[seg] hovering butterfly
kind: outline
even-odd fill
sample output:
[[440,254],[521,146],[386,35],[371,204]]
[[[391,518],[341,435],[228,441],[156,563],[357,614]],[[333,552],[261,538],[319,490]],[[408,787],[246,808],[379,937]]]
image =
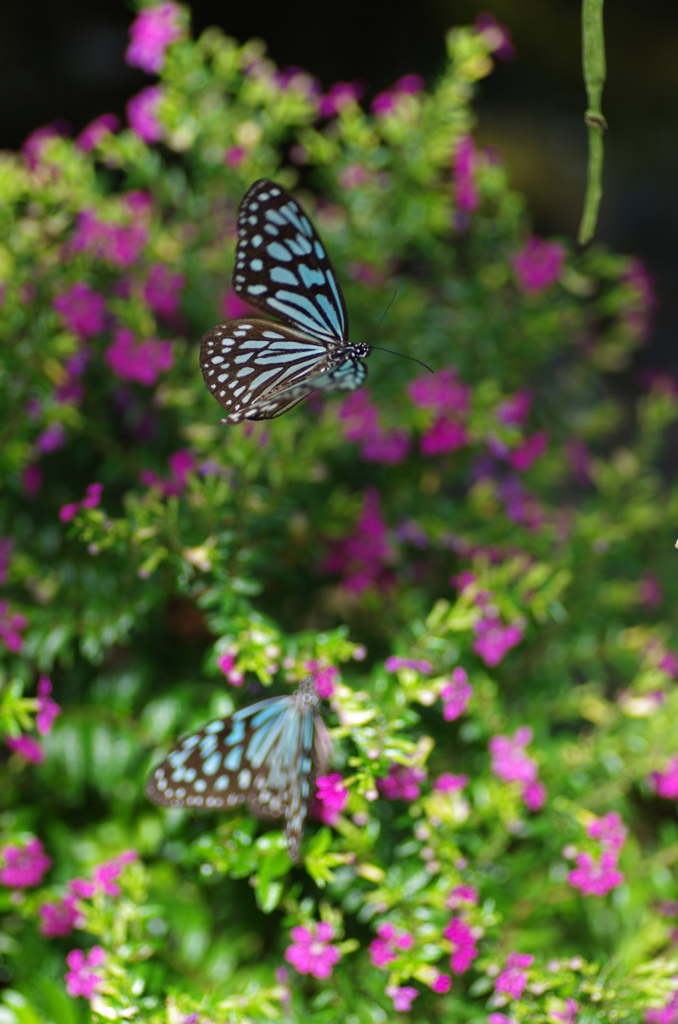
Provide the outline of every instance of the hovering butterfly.
[[348,323],[344,300],[329,259],[317,232],[295,199],[279,185],[262,178],[250,187],[239,206],[237,248],[232,287],[241,297],[282,322],[253,318],[228,321],[212,328],[201,340],[200,363],[205,384],[228,414],[221,422],[233,424],[245,419],[258,420],[274,418],[294,407],[313,391],[353,391],[366,379],[367,369],[361,361],[373,348],[367,343],[351,344],[347,341]]
[[292,695],[265,699],[239,709],[229,717],[216,720],[183,738],[162,763],[150,774],[146,787],[146,796],[157,804],[206,810],[230,809],[247,802],[251,812],[262,818],[284,818],[289,855],[293,861],[298,860],[303,828],[309,804],[315,792],[315,779],[327,769],[330,756],[329,735],[318,711],[320,703],[313,677],[306,677]]

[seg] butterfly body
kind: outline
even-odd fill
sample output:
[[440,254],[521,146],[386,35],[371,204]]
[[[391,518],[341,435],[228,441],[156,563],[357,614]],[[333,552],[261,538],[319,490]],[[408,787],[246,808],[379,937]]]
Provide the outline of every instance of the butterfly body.
[[315,793],[315,779],[327,769],[330,753],[329,736],[319,713],[320,703],[312,677],[307,677],[292,695],[265,699],[240,709],[229,717],[215,720],[183,738],[149,777],[145,793],[152,801],[164,806],[194,808],[204,810],[229,810],[246,802],[253,813],[261,818],[285,818],[285,833],[291,858],[296,861],[309,803]]
[[316,390],[328,392],[353,390],[363,384],[368,370],[361,361],[372,351],[368,344],[348,343],[348,320],[343,297],[324,247],[312,224],[295,199],[280,186],[263,178],[252,185],[240,203],[233,287],[242,298],[277,318],[277,322],[255,318],[228,321],[213,328],[201,340],[200,364],[206,385],[228,414],[221,422],[236,423],[244,419],[269,419],[286,412]]

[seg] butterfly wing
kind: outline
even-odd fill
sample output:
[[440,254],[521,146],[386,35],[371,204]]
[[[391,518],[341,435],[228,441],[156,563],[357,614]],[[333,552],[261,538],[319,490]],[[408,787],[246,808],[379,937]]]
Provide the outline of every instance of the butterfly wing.
[[170,807],[188,807],[209,810],[230,809],[247,802],[253,813],[260,817],[285,818],[288,849],[293,860],[297,860],[303,827],[316,776],[324,771],[329,760],[329,737],[317,711],[319,701],[311,679],[312,691],[306,680],[292,696],[267,699],[241,709],[229,717],[208,723],[205,727],[184,737],[149,777],[145,793],[153,802]]
[[311,222],[294,198],[278,184],[261,178],[251,186],[241,201],[238,216],[238,236],[233,283],[235,291],[245,300],[330,347],[344,344],[348,335],[348,320],[344,300],[326,250]]
[[358,359],[346,358],[342,350],[328,351],[326,346],[290,328],[267,320],[253,319],[231,321],[214,327],[202,338],[200,360],[203,377],[208,388],[228,414],[222,422],[236,423],[244,419],[269,419],[286,412],[316,389],[332,391],[355,389],[365,380],[366,368]]

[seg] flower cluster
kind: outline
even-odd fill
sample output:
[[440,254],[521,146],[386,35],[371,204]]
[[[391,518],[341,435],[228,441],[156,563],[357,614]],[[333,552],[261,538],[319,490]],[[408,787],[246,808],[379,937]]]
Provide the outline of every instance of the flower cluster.
[[611,812],[601,818],[595,818],[585,827],[589,837],[597,841],[597,850],[579,852],[575,849],[569,848],[565,851],[567,856],[574,859],[576,867],[568,872],[568,881],[571,886],[580,890],[584,895],[603,896],[624,883],[624,875],[618,868],[619,854],[625,842],[627,831],[618,813]]
[[523,726],[518,728],[512,738],[502,735],[497,735],[491,738],[488,745],[491,756],[491,770],[499,778],[508,783],[517,782],[526,805],[530,811],[538,811],[543,807],[546,799],[546,789],[538,778],[538,768],[536,762],[525,751],[527,744],[531,742],[533,733],[531,727]]

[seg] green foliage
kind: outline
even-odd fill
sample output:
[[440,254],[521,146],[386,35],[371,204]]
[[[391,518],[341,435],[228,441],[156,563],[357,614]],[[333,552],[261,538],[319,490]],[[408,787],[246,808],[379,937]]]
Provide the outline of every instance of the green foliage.
[[[118,1020],[155,1022],[388,1021],[395,1011],[387,987],[416,988],[410,1020],[486,1021],[492,1012],[533,1023],[575,1019],[633,1022],[672,999],[677,968],[666,901],[674,899],[678,833],[672,803],[658,798],[653,777],[678,753],[673,549],[678,491],[662,470],[678,407],[674,390],[660,380],[638,398],[625,395],[617,380],[646,334],[649,298],[638,262],[595,248],[580,254],[561,245],[557,271],[537,287],[526,285],[514,261],[530,241],[527,216],[498,159],[474,152],[471,199],[462,197],[459,152],[471,142],[473,86],[492,69],[492,38],[474,28],[449,33],[447,66],[429,92],[394,92],[392,110],[368,114],[350,97],[330,118],[320,118],[308,75],[282,80],[258,41],[240,46],[213,29],[170,46],[161,75],[160,144],[150,145],[131,129],[104,133],[93,148],[50,134],[26,154],[0,154],[0,261],[2,353],[1,536],[10,539],[1,605],[0,730],[12,739],[28,731],[41,702],[32,696],[39,676],[48,672],[62,713],[41,741],[45,760],[33,765],[15,747],[6,750],[2,795],[3,851],[39,837],[53,864],[45,882],[0,887],[7,988],[0,1003],[0,1024]],[[270,176],[295,192],[314,217],[343,285],[355,340],[372,339],[394,287],[398,296],[375,340],[431,364],[436,380],[379,351],[369,357],[369,388],[344,401],[312,402],[275,421],[221,428],[218,409],[200,379],[196,339],[218,319],[232,269],[236,205],[253,179]],[[200,815],[150,806],[142,790],[157,747],[275,687],[297,682],[311,671],[338,670],[326,718],[349,801],[332,824],[308,823],[301,867],[291,866],[280,829],[246,813]],[[114,886],[78,900],[81,923],[67,937],[46,936],[40,906],[64,898],[69,882],[131,848],[140,858],[118,867]],[[329,979],[298,975],[284,957],[293,927],[312,928],[329,924],[340,956]],[[140,381],[115,368],[110,354],[122,329],[147,342],[169,337],[173,364]],[[94,945],[107,954],[91,1003],[66,995],[64,955]],[[607,852],[624,875],[601,895],[584,894],[568,879],[575,855]],[[54,302],[82,283],[105,300],[105,317],[95,330],[77,330]],[[514,951],[533,958],[522,995],[504,998],[494,987]],[[449,963],[456,946],[444,933],[453,918],[472,931],[479,955],[458,975]],[[181,277],[181,309],[164,310],[148,296],[156,266]],[[384,922],[414,937],[381,967],[367,950]],[[487,746],[509,736],[520,773],[508,781]],[[596,822],[615,812],[629,829],[626,842],[595,838]],[[472,686],[456,715],[443,716],[452,679]],[[230,651],[246,685],[227,685],[217,660]],[[393,778],[410,779],[409,799],[388,798]],[[94,482],[104,484],[101,500],[81,502]],[[454,974],[449,993],[434,989],[439,974]],[[420,396],[433,386],[445,393],[443,404]],[[458,887],[472,887],[479,896],[455,902]],[[446,788],[445,773],[468,777]],[[373,436],[350,429],[369,420]]]

